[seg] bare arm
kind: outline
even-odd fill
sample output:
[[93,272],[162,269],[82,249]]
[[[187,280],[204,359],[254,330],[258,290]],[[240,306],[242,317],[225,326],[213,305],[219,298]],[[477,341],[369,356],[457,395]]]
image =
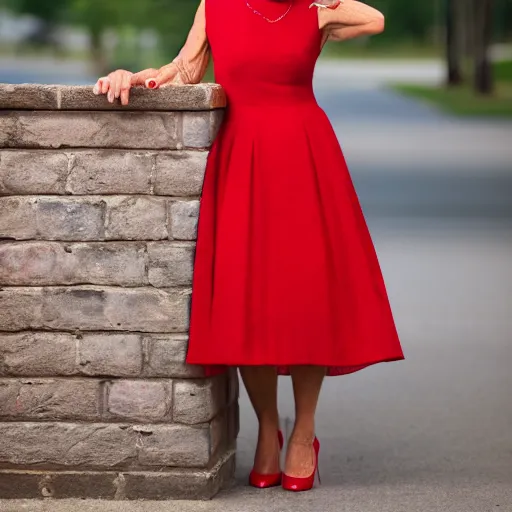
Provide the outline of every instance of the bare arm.
[[[206,34],[205,0],[202,0],[196,13],[193,25],[188,35],[186,42],[176,58],[169,64],[161,68],[156,76],[150,77],[155,83],[153,88],[162,87],[174,84],[195,84],[200,82],[205,75],[209,60],[209,46]],[[149,80],[144,77],[146,82]]]
[[94,88],[95,94],[107,94],[108,101],[112,102],[119,97],[123,105],[127,105],[129,101],[129,93],[131,88],[135,86],[144,86],[152,89],[171,85],[199,83],[204,76],[208,65],[210,53],[206,33],[205,0],[201,0],[195,16],[194,22],[183,47],[176,58],[169,64],[159,69],[148,69],[135,73],[124,70],[117,70],[105,77],[100,78]]
[[370,6],[356,0],[344,0],[335,8],[319,8],[318,11],[320,28],[325,32],[324,40],[341,41],[367,35],[371,35],[381,33],[384,29],[384,15],[376,9]]

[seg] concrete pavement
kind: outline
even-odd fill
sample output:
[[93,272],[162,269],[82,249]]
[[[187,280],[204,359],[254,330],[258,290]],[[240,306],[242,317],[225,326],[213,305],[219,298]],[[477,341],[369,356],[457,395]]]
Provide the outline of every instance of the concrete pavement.
[[478,483],[455,487],[451,484],[414,484],[367,486],[349,486],[336,493],[332,489],[325,487],[309,494],[295,495],[286,494],[279,489],[257,492],[246,490],[223,494],[211,502],[140,502],[136,503],[80,501],[76,500],[60,502],[30,502],[0,503],[0,512],[190,512],[366,512],[510,512],[512,508],[507,506],[506,502],[512,502],[512,494],[509,487],[503,484],[483,485]]

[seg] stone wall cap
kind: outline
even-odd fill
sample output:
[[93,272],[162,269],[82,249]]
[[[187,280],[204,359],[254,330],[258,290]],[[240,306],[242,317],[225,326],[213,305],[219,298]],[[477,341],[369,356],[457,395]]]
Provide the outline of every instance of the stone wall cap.
[[129,106],[122,106],[118,99],[114,104],[109,103],[104,95],[97,96],[93,92],[93,86],[76,86],[25,84],[0,84],[0,110],[64,110],[110,111],[114,110],[133,111],[200,111],[224,108],[226,104],[226,98],[221,85],[206,83],[191,85],[182,85],[172,86],[156,90],[150,90],[140,87],[135,87],[131,92]]

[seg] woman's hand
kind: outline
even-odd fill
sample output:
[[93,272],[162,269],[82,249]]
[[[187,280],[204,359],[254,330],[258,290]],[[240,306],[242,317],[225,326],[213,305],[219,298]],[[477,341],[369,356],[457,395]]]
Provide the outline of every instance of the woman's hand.
[[105,77],[99,78],[92,91],[97,95],[102,94],[106,94],[109,102],[113,103],[115,99],[121,98],[121,102],[123,105],[127,105],[129,101],[129,93],[132,86],[132,81],[133,73],[125,70],[116,70]]
[[133,73],[125,70],[117,70],[104,77],[99,78],[93,89],[94,94],[98,95],[102,94],[106,94],[109,102],[111,103],[120,98],[122,105],[126,106],[129,102],[130,91],[132,87],[139,86],[144,86],[148,87],[148,82],[153,81],[154,77],[161,76],[161,70],[154,69],[150,68],[137,73]]

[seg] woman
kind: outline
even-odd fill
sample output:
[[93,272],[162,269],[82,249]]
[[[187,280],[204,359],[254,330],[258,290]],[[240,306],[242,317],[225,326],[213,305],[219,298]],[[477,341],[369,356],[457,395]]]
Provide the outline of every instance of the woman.
[[[319,444],[315,436],[315,412],[323,377],[352,373],[375,363],[403,359],[379,264],[338,142],[330,123],[315,101],[312,86],[313,67],[326,40],[343,40],[382,32],[384,25],[383,15],[365,4],[350,0],[309,5],[310,0],[202,0],[186,43],[175,60],[159,70],[150,69],[134,74],[121,69],[99,80],[94,91],[127,105],[131,86],[155,88],[176,84],[200,83],[212,54],[217,82],[224,87],[228,101],[225,119],[209,155],[201,201],[194,276],[188,364],[203,365],[210,374],[224,371],[227,366],[238,366],[259,422],[259,436],[250,484],[261,488],[277,485],[295,491],[312,489],[318,462]],[[283,443],[277,406],[277,375],[292,374],[296,410],[295,425],[288,444],[284,473],[280,469],[280,453]]]

